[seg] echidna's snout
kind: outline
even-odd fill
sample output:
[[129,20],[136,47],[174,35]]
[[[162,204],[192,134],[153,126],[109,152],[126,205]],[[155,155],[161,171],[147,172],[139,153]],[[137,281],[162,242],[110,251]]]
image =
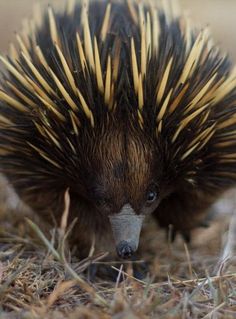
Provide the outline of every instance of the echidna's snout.
[[111,215],[109,216],[114,237],[116,246],[117,254],[122,258],[127,258],[131,257],[138,248],[140,234],[144,217],[144,215],[137,215],[133,209],[130,204],[127,204],[122,207],[121,211],[117,214]]
[[116,248],[118,256],[124,259],[131,257],[136,250],[137,249],[135,244],[134,242],[126,241],[121,241],[117,246]]

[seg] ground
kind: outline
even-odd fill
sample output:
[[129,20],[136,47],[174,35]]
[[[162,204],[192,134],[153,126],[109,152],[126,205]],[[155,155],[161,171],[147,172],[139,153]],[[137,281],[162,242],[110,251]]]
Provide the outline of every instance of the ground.
[[[193,235],[193,242],[187,246],[179,236],[174,244],[168,241],[164,232],[156,227],[152,220],[147,223],[142,234],[140,248],[142,259],[147,262],[149,269],[148,276],[143,280],[138,280],[133,277],[131,267],[124,273],[122,267],[111,261],[103,261],[107,255],[106,251],[93,254],[93,248],[89,257],[85,260],[78,260],[71,246],[69,251],[65,238],[70,225],[65,225],[57,229],[51,229],[21,204],[11,198],[7,200],[3,195],[0,218],[0,297],[1,301],[0,318],[13,319],[54,319],[67,318],[71,319],[88,318],[125,318],[129,319],[164,318],[192,318],[236,318],[236,262],[235,258],[236,222],[232,215],[236,207],[234,201],[235,192],[234,190],[212,209],[215,216],[209,228],[197,229]],[[117,278],[124,278],[120,283],[118,279],[116,283],[104,278],[94,278],[90,280],[88,269],[91,265],[103,263],[108,268],[117,269]],[[65,217],[67,213],[66,209],[61,215]],[[1,195],[5,192],[3,184]],[[8,202],[12,208],[6,207]]]

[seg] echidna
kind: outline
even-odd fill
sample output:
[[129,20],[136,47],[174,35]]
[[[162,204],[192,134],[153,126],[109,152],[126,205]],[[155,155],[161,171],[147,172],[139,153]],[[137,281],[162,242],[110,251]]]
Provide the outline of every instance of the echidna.
[[38,12],[34,21],[26,24],[23,33],[17,36],[19,48],[11,45],[9,56],[0,58],[7,70],[1,81],[0,100],[0,139],[1,169],[23,201],[48,220],[52,213],[59,220],[63,211],[65,190],[69,188],[71,197],[70,220],[78,217],[75,233],[81,254],[86,254],[94,234],[99,238],[104,238],[112,229],[118,254],[122,257],[130,256],[137,250],[142,223],[146,215],[152,214],[162,227],[173,225],[173,230],[182,232],[187,239],[190,230],[198,226],[210,206],[222,192],[233,186],[236,181],[236,75],[227,56],[223,56],[211,40],[207,29],[198,31],[191,27],[187,18],[179,14],[170,6],[166,8],[151,1],[143,2],[135,0],[105,2],[96,0],[92,2],[74,3],[70,0],[64,13],[55,13],[50,6],[44,16]]

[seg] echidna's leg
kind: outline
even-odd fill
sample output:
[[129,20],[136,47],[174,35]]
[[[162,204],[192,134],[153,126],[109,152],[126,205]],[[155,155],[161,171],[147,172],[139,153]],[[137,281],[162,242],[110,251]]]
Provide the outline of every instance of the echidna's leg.
[[[37,189],[37,191],[31,191],[22,187],[15,187],[16,192],[24,202],[26,204],[39,216],[50,225],[54,225],[51,227],[60,227],[61,222],[64,210],[65,210],[65,190],[63,189],[58,190],[54,189]],[[78,256],[82,259],[88,257],[92,242],[95,227],[94,224],[96,222],[94,216],[90,218],[86,217],[91,215],[91,213],[78,197],[71,194],[70,199],[70,209],[67,221],[67,228],[77,219],[72,231],[69,235],[70,247],[76,246]],[[98,233],[100,228],[96,227],[96,233]]]
[[[133,256],[131,262],[130,260],[131,265],[129,265],[122,260],[123,261],[121,261],[117,259],[116,258],[111,260],[111,256],[109,254],[108,258],[101,260],[105,263],[103,264],[94,264],[94,263],[90,265],[87,272],[89,279],[89,280],[94,281],[96,277],[107,279],[111,280],[111,281],[115,282],[119,279],[120,283],[126,277],[122,273],[121,276],[119,271],[120,269],[126,273],[127,272],[129,267],[132,267],[133,277],[137,279],[141,280],[147,277],[149,270],[148,264],[144,261],[142,262],[134,262],[138,259]],[[116,268],[112,268],[113,265]]]
[[158,222],[159,225],[169,230],[170,225],[172,226],[171,235],[171,240],[174,241],[177,231],[181,233],[185,241],[189,242],[191,238],[190,237],[191,230],[197,227],[202,227],[207,216],[211,206],[219,195],[208,195],[204,192],[198,191],[187,192],[183,192],[179,191],[172,194],[162,201],[158,208],[154,213],[154,217]]

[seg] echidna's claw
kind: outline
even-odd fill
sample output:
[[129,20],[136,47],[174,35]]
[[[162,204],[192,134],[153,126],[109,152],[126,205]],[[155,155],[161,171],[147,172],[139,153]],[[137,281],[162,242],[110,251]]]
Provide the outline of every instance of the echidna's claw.
[[169,242],[173,243],[175,241],[177,233],[177,231],[171,227],[170,227],[166,229],[166,238],[167,242]]
[[201,224],[200,222],[198,226],[202,228],[209,228],[210,226],[210,225],[209,221],[202,221]]
[[175,240],[178,233],[180,234],[186,243],[190,243],[191,241],[191,232],[189,231],[177,231],[177,230],[172,228],[168,228],[167,230],[166,228],[166,233],[167,241],[173,243]]
[[149,268],[147,263],[144,260],[143,262],[135,263],[133,265],[133,276],[137,279],[142,280],[147,277],[148,271],[149,273]]
[[190,243],[191,241],[191,232],[189,231],[182,231],[181,234],[182,237],[186,243]]

